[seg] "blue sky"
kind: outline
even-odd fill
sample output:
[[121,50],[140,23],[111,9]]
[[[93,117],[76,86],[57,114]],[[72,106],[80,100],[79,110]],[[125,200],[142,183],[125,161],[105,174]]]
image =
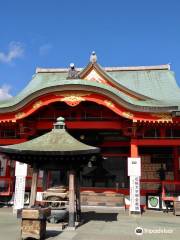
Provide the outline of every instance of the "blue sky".
[[15,95],[23,89],[31,79],[36,67],[68,67],[70,62],[74,62],[76,66],[81,67],[85,66],[88,62],[91,51],[95,50],[97,54],[99,63],[103,66],[123,66],[146,65],[154,65],[171,63],[171,68],[176,74],[176,79],[180,85],[180,0],[153,0],[149,1],[145,0],[82,0],[33,0],[29,1],[19,0],[1,0],[0,5],[0,97],[3,93],[6,98],[9,94]]

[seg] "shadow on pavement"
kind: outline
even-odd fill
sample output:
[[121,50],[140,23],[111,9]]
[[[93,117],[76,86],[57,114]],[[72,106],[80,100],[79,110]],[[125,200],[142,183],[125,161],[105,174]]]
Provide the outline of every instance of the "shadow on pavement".
[[55,237],[62,233],[62,231],[52,230],[47,230],[46,233],[46,235],[45,239],[49,239],[50,238]]
[[84,221],[86,223],[93,220],[96,221],[103,221],[108,222],[117,221],[117,217],[118,213],[98,213],[94,211],[90,211],[88,212],[83,212],[82,214],[82,218]]
[[[47,230],[46,233],[46,234],[45,238],[42,239],[49,239],[53,237],[55,237],[62,233],[62,231],[51,230]],[[26,240],[36,240],[33,238],[26,238]]]

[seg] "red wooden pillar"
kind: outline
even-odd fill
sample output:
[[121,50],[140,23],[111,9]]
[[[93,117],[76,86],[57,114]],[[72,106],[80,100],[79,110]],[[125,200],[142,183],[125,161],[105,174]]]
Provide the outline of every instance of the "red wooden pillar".
[[160,127],[159,131],[160,129],[160,136],[161,138],[165,138],[166,134],[165,129],[164,127]]
[[5,175],[8,177],[10,177],[10,160],[8,158],[6,161],[6,170]]
[[136,144],[132,143],[130,145],[130,157],[138,157],[138,146]]
[[177,180],[179,180],[179,157],[178,148],[179,147],[175,146],[173,148],[173,164],[174,178],[175,182]]

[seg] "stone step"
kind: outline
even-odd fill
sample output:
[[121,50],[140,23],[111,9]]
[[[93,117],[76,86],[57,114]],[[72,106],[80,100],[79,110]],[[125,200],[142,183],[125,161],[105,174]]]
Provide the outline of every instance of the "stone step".
[[93,193],[81,193],[81,203],[82,205],[95,206],[124,206],[124,195],[115,193],[97,193],[91,192]]

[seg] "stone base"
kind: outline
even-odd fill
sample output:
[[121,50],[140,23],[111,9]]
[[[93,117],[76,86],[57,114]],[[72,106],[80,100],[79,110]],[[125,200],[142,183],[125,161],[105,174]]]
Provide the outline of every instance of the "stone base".
[[73,231],[76,230],[76,227],[71,227],[67,226],[65,230],[69,231]]
[[72,231],[76,230],[77,227],[81,226],[84,222],[84,220],[79,221],[81,222],[75,222],[75,226],[73,227],[68,226],[64,229],[68,231]]
[[45,229],[49,230],[62,231],[64,231],[67,225],[67,223],[61,222],[62,223],[55,224],[49,223],[47,224],[47,228]]

